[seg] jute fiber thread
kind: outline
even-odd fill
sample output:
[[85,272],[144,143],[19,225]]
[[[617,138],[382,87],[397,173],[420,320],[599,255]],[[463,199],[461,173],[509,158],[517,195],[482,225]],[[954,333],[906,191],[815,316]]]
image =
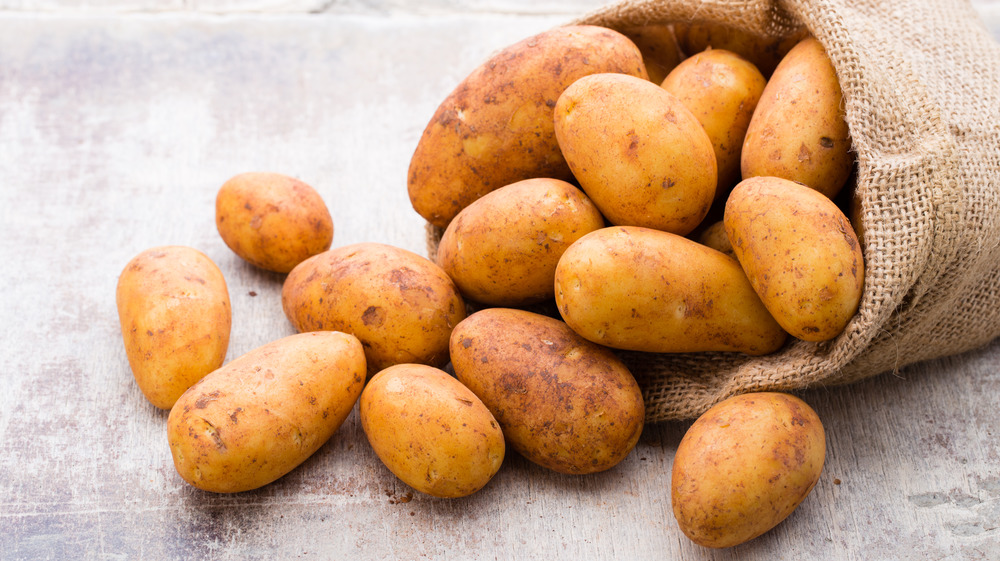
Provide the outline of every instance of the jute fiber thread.
[[[624,0],[583,16],[577,22],[619,29],[651,23],[720,23],[777,39],[805,28],[825,46],[843,89],[846,114],[857,159],[857,190],[861,201],[866,277],[860,310],[839,338],[819,344],[792,340],[776,354],[752,358],[738,353],[658,354],[619,352],[643,389],[648,422],[694,418],[719,401],[739,393],[770,390],[789,391],[818,386],[846,384],[921,361],[963,352],[984,345],[1000,335],[1000,48],[969,3],[962,0],[714,0]],[[433,257],[442,230],[428,227],[429,254]]]

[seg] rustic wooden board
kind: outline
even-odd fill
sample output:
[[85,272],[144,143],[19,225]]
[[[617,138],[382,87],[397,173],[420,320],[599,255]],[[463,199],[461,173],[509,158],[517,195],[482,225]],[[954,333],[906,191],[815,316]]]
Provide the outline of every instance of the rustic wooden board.
[[[335,216],[335,245],[373,240],[423,252],[423,223],[410,208],[405,191],[406,166],[421,130],[443,96],[492,50],[566,20],[568,1],[556,10],[511,0],[464,12],[474,2],[442,0],[427,10],[448,13],[431,17],[392,1],[356,2],[355,16],[333,3],[325,16],[308,15],[319,2],[258,2],[257,7],[292,6],[264,16],[226,1],[175,2],[183,12],[147,14],[154,2],[75,2],[51,0],[40,4],[53,13],[0,11],[0,314],[6,321],[0,378],[0,558],[5,559],[490,559],[996,559],[1000,553],[1000,423],[996,415],[1000,383],[1000,341],[970,354],[919,365],[844,388],[818,389],[801,394],[818,411],[827,428],[828,458],[820,483],[797,512],[772,532],[738,548],[714,552],[693,545],[679,532],[670,512],[669,474],[673,453],[688,423],[648,425],[637,448],[618,468],[585,478],[549,473],[510,453],[502,470],[483,491],[463,500],[438,500],[414,493],[379,464],[364,438],[356,412],[322,450],[286,478],[257,491],[231,496],[206,494],[184,484],[173,469],[164,434],[166,415],[146,403],[131,378],[118,331],[114,292],[118,274],[133,254],[159,244],[189,244],[207,253],[225,273],[233,302],[234,320],[229,359],[293,331],[279,307],[282,276],[259,271],[237,259],[216,234],[213,217],[214,193],[225,179],[244,170],[274,170],[298,177],[318,188]],[[0,9],[24,10],[30,3],[4,0]],[[1000,19],[982,5],[995,33]],[[580,1],[578,13],[598,4]]]

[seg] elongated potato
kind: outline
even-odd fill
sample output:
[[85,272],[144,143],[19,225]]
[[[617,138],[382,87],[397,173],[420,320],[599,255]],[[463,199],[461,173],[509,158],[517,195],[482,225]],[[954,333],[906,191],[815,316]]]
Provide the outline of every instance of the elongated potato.
[[705,351],[736,351],[757,355],[774,352],[788,337],[761,302],[736,260],[705,246],[677,235],[638,227],[612,227],[596,231],[581,238],[563,254],[556,271],[556,303],[563,318],[574,331],[593,342],[619,349],[665,353]]
[[580,237],[604,226],[604,220],[597,208],[579,189],[564,181],[545,178],[536,178],[518,182],[489,193],[464,209],[449,225],[441,239],[436,262],[449,274],[465,297],[486,304],[498,306],[522,306],[551,299],[554,294],[553,282],[556,265],[563,252]]
[[419,491],[436,497],[453,498],[470,495],[485,486],[500,468],[505,454],[505,444],[501,428],[481,400],[458,380],[441,370],[426,365],[402,364],[382,370],[368,382],[360,398],[359,411],[364,432],[377,455],[390,470],[405,483]]
[[835,70],[821,45],[816,39],[808,38],[796,45],[779,64],[761,96],[745,137],[741,158],[742,177],[768,176],[779,177],[807,185],[832,199],[840,191],[851,174],[853,163],[850,134],[844,115],[841,90]]
[[353,336],[337,332],[317,332],[288,336],[253,350],[208,375],[182,395],[173,408],[168,419],[168,440],[176,469],[183,479],[195,487],[212,492],[229,493],[254,489],[274,481],[295,468],[323,445],[341,425],[353,408],[362,390],[367,372],[362,344]]
[[694,422],[678,445],[672,468],[671,489],[672,508],[679,527],[694,542],[707,547],[720,548],[738,545],[765,533],[790,515],[809,494],[819,479],[825,459],[825,433],[819,417],[805,402],[789,394],[766,392],[740,395],[726,400],[711,408]]
[[534,177],[572,178],[553,133],[552,109],[561,92],[580,77],[599,72],[618,72],[646,78],[642,57],[635,45],[620,33],[597,26],[566,26],[547,31],[519,42],[500,51],[471,73],[441,104],[427,126],[411,159],[408,176],[408,191],[413,208],[430,223],[443,228],[462,209],[486,193],[517,181]]
[[856,235],[847,217],[830,199],[815,190],[784,179],[767,177],[756,177],[740,182],[727,200],[724,220],[727,235],[738,259],[758,295],[779,324],[793,336],[809,341],[831,340],[842,332],[859,307],[865,277],[862,251]]
[[125,349],[132,372],[141,391],[152,404],[162,409],[170,409],[181,394],[197,381],[223,364],[228,347],[231,325],[231,305],[225,280],[220,270],[206,255],[194,249],[181,246],[167,246],[149,249],[139,254],[127,264],[118,281],[116,298]]
[[282,304],[285,314],[299,332],[326,330],[341,331],[357,336],[364,346],[369,368],[372,374],[393,364],[414,363],[442,366],[448,362],[448,342],[452,330],[466,315],[465,304],[453,282],[441,268],[429,260],[412,252],[384,244],[362,243],[340,247],[317,255],[301,263],[286,278],[282,292]]
[[586,341],[558,320],[522,310],[489,308],[471,315],[454,329],[450,346],[453,367],[459,380],[477,395],[500,423],[507,443],[529,460],[549,469],[568,474],[585,474],[607,470],[620,462],[636,445],[643,426],[644,406],[640,389],[625,365],[607,349]]
[[726,194],[740,179],[740,157],[744,138],[752,116],[766,84],[765,78],[753,64],[732,52],[720,49],[711,49],[697,54],[683,61],[666,76],[661,86],[680,100],[700,122],[712,143],[715,153],[718,172],[716,200]]
[[216,198],[216,225],[221,237],[236,254],[257,267],[286,274],[303,260],[330,248],[334,231],[332,218],[320,195],[308,184],[283,174],[264,172],[251,172],[237,175],[222,184]]
[[659,86],[633,76],[603,73],[581,78],[563,92],[556,104],[554,119],[556,136],[565,158],[584,191],[612,224],[650,227],[683,235],[694,229],[707,214],[713,200],[717,181],[715,155],[711,141],[694,115],[675,97]]

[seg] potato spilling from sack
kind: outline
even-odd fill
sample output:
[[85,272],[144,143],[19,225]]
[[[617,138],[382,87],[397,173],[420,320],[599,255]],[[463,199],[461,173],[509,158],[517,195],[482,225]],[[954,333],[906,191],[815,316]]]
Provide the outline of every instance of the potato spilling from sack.
[[228,348],[232,314],[228,290],[221,271],[206,255],[192,248],[180,246],[166,246],[146,250],[131,260],[120,275],[117,287],[116,298],[124,344],[130,366],[139,388],[152,404],[162,409],[170,409],[178,398],[193,384],[223,364]]
[[366,365],[361,343],[353,336],[337,332],[318,332],[288,336],[253,350],[208,375],[182,395],[171,411],[168,421],[168,440],[177,472],[191,485],[207,491],[230,493],[255,489],[278,479],[306,460],[330,438],[350,413],[362,390],[366,375]]
[[823,426],[815,412],[800,399],[783,393],[753,393],[730,398],[711,408],[693,423],[679,444],[673,462],[671,485],[672,508],[680,529],[694,542],[707,547],[719,548],[735,546],[761,535],[788,517],[809,494],[819,479],[825,459],[825,436]]
[[554,117],[556,138],[570,168],[584,191],[612,224],[646,227],[684,235],[694,229],[707,214],[714,198],[717,180],[715,155],[710,138],[693,114],[673,95],[646,80],[620,74],[601,73],[581,78],[564,91],[556,104]]
[[793,336],[808,341],[824,341],[838,336],[858,310],[864,283],[864,265],[860,244],[848,218],[829,198],[808,187],[779,178],[757,177],[743,181],[734,189],[727,202],[724,219],[727,236],[739,261],[758,295],[778,323]]
[[418,491],[437,497],[454,498],[470,495],[485,486],[501,467],[505,453],[505,445],[502,431],[491,413],[477,396],[460,382],[445,372],[429,366],[413,364],[403,364],[390,367],[376,374],[367,384],[360,398],[359,412],[364,432],[377,455],[393,474]]
[[529,460],[549,469],[568,474],[586,474],[607,470],[619,463],[636,445],[643,426],[644,407],[639,387],[625,365],[611,352],[582,338],[558,320],[522,310],[490,308],[471,315],[456,327],[451,338],[451,358],[457,378],[478,396],[498,421],[508,444]]
[[604,218],[586,195],[569,183],[557,179],[537,178],[518,182],[489,193],[467,207],[449,224],[438,247],[437,262],[456,283],[464,297],[485,304],[499,306],[521,306],[549,300],[554,296],[553,280],[557,263],[563,252],[582,236],[604,226]]
[[787,335],[766,309],[737,262],[727,255],[677,235],[639,227],[610,227],[586,235],[565,252],[557,267],[555,281],[557,307],[569,327],[590,341],[613,348],[648,352],[671,353],[705,351],[736,351],[757,355],[773,352],[783,344]]
[[465,304],[453,282],[441,268],[429,260],[412,252],[384,244],[361,243],[341,247],[316,255],[297,266],[286,278],[282,290],[282,305],[286,316],[299,332],[327,330],[342,331],[356,336],[363,344],[369,368],[372,374],[395,364],[412,363],[443,366],[448,362],[448,344],[452,329],[466,316]]
[[536,177],[571,179],[570,172],[556,142],[553,130],[552,109],[562,91],[579,78],[593,73],[616,72],[646,78],[642,57],[636,46],[623,35],[610,29],[593,26],[567,26],[554,29],[524,40],[500,51],[466,77],[441,104],[427,126],[411,159],[408,176],[408,191],[413,208],[430,223],[443,228],[464,208],[488,192],[521,180]]

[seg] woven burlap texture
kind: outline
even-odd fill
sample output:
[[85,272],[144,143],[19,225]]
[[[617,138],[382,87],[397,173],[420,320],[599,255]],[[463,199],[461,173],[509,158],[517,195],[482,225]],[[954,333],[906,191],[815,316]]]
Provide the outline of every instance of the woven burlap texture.
[[[837,72],[857,160],[857,188],[861,202],[866,266],[865,288],[859,312],[840,336],[823,344],[793,340],[776,354],[751,358],[737,353],[666,354],[620,353],[642,387],[647,407],[647,422],[693,418],[729,396],[752,391],[791,391],[824,385],[846,384],[920,361],[955,354],[984,345],[1000,335],[1000,48],[969,3],[961,0],[865,0],[623,1],[585,15],[575,22],[621,29],[648,23],[718,22],[776,38],[805,28],[824,45]],[[441,232],[429,229],[431,253]]]

